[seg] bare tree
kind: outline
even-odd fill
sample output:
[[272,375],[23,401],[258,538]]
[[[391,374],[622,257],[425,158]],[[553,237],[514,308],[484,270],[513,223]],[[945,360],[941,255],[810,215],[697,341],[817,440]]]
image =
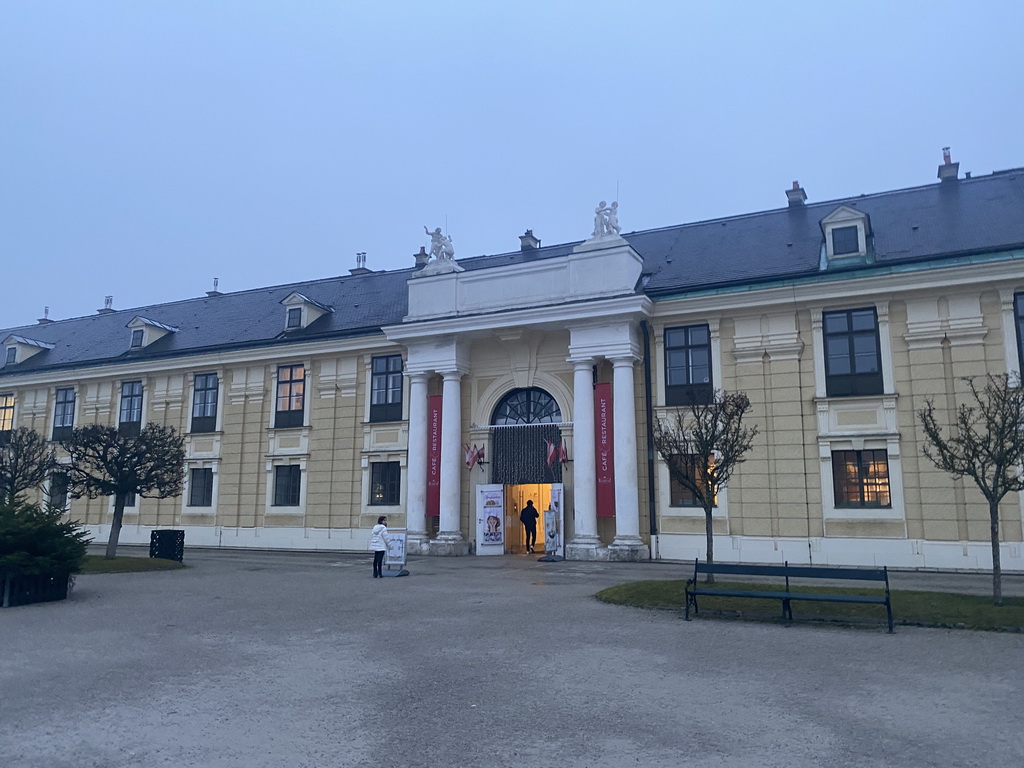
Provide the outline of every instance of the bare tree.
[[135,436],[122,435],[114,427],[91,425],[74,429],[70,438],[61,442],[71,460],[69,467],[69,488],[72,498],[114,496],[114,514],[105,556],[109,559],[115,557],[126,499],[133,493],[144,498],[169,498],[181,495],[184,475],[184,439],[172,428],[149,423]]
[[918,413],[926,438],[922,451],[937,467],[958,479],[969,477],[974,481],[987,501],[989,510],[993,575],[993,597],[996,605],[1002,605],[998,507],[1001,500],[1008,492],[1024,490],[1024,477],[1021,473],[1021,465],[1024,460],[1024,389],[1007,374],[995,375],[989,374],[984,387],[979,390],[973,377],[965,378],[975,404],[960,403],[947,439],[937,421],[934,404],[930,398]]
[[55,464],[54,452],[41,435],[33,430],[23,427],[8,432],[4,440],[0,445],[0,500],[13,505],[16,496],[26,491],[42,487]]
[[[736,468],[744,459],[744,454],[751,448],[758,431],[756,425],[745,426],[743,419],[752,406],[746,393],[717,390],[708,404],[695,404],[679,409],[667,420],[654,423],[654,440],[657,450],[667,464],[671,477],[694,496],[695,502],[704,509],[706,526],[706,562],[714,563],[712,514],[719,491],[727,486]],[[710,573],[707,579],[709,583],[715,580]]]

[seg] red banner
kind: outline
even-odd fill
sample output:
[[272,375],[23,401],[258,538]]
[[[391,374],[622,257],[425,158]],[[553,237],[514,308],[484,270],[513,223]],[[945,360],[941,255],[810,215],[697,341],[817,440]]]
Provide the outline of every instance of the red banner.
[[427,479],[426,510],[427,515],[436,517],[440,515],[440,483],[441,449],[442,401],[442,396],[437,395],[428,397],[428,456]]
[[613,517],[615,513],[614,469],[613,456],[613,418],[612,391],[610,383],[597,383],[594,388],[596,465],[596,496],[598,517]]

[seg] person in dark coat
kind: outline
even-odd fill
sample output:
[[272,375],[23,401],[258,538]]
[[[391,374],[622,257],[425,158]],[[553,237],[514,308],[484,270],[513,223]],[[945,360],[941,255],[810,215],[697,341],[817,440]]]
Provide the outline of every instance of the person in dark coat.
[[525,528],[526,538],[527,553],[534,553],[534,546],[536,542],[537,528],[537,522],[539,517],[539,513],[534,506],[532,500],[528,500],[520,515],[520,519]]

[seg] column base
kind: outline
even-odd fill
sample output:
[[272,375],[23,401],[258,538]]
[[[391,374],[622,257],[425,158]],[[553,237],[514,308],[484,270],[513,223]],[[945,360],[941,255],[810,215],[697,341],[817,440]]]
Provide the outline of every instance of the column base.
[[594,561],[606,561],[609,559],[608,548],[601,545],[598,537],[585,536],[581,536],[566,544],[565,551],[566,560]]
[[415,532],[407,532],[406,537],[406,553],[414,555],[425,555],[429,554],[429,544],[430,542],[428,534],[424,531],[417,531]]
[[623,537],[621,538],[616,538],[608,548],[608,559],[613,562],[636,562],[645,561],[650,558],[650,551],[648,546],[638,537]]
[[429,541],[429,555],[443,557],[457,557],[469,555],[469,543],[462,538],[461,532],[441,532],[436,539]]

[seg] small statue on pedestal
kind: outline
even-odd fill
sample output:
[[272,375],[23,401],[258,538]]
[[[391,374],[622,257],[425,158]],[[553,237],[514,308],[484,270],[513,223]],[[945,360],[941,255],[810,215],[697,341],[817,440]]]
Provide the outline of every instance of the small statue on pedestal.
[[613,202],[608,206],[605,201],[601,201],[595,210],[594,225],[594,230],[591,236],[596,238],[619,235],[621,228],[618,222],[617,213],[618,205],[617,201]]

